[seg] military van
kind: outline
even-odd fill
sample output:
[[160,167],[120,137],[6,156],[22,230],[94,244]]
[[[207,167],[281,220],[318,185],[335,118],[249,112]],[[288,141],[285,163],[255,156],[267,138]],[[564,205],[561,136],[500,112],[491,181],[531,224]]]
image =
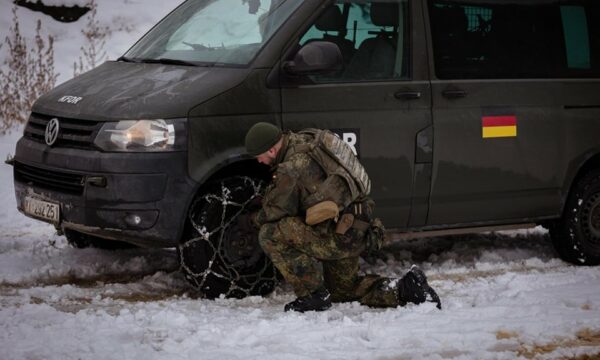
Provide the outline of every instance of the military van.
[[14,157],[14,180],[18,209],[27,216],[51,223],[75,246],[115,247],[126,243],[146,247],[178,247],[183,274],[209,297],[269,293],[277,282],[277,273],[256,242],[257,234],[238,225],[237,216],[260,206],[260,193],[270,178],[269,169],[244,154],[244,133],[255,123],[264,120],[291,131],[312,127],[331,129],[350,145],[370,174],[378,218],[407,237],[482,231],[542,225],[548,229],[559,256],[573,264],[594,265],[600,264],[600,1],[589,0],[187,0],[162,20],[117,61],[110,61],[59,86],[36,101]]

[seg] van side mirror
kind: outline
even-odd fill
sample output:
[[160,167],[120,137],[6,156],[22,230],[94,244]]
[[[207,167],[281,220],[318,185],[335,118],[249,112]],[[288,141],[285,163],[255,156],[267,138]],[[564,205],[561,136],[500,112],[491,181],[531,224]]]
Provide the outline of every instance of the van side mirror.
[[333,43],[325,41],[316,41],[308,43],[301,47],[295,55],[293,60],[284,63],[283,67],[286,72],[293,75],[313,75],[334,72],[342,69],[343,63],[341,52],[338,46]]

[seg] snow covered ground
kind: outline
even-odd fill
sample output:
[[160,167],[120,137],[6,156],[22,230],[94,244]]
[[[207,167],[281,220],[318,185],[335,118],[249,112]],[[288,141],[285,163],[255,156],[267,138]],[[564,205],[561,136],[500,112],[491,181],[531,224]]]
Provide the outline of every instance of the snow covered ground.
[[[320,313],[283,313],[283,305],[294,297],[285,284],[268,297],[253,297],[240,300],[224,299],[213,301],[196,298],[178,271],[174,250],[138,249],[113,252],[93,249],[72,249],[50,226],[24,217],[15,210],[11,167],[0,163],[0,359],[386,359],[511,359],[518,358],[561,359],[565,358],[600,359],[600,267],[572,267],[556,257],[545,231],[539,228],[528,231],[427,239],[392,244],[374,266],[364,265],[365,271],[400,277],[414,262],[423,268],[442,298],[444,310],[440,311],[431,304],[393,309],[369,309],[356,303],[336,304],[331,310]],[[99,1],[99,17],[109,25],[126,24],[135,30],[115,32],[107,45],[112,59],[123,53],[133,41],[176,3],[156,0]],[[57,34],[57,61],[62,81],[69,78],[82,40],[78,33],[82,24],[62,25],[45,16],[20,9],[25,29],[32,29],[35,19],[43,18],[45,28]],[[14,152],[14,145],[20,134],[18,129],[0,139],[0,160]],[[10,21],[9,0],[0,0],[3,10],[0,14],[1,39],[5,37]]]
[[[431,304],[393,309],[369,309],[356,303],[336,304],[331,310],[321,313],[283,313],[283,305],[294,297],[285,285],[266,298],[253,297],[240,300],[222,299],[214,301],[194,298],[193,293],[177,270],[175,251],[140,249],[114,252],[91,249],[73,249],[47,225],[31,221],[16,213],[11,191],[10,167],[2,165],[0,175],[3,203],[0,240],[0,346],[3,350],[2,359],[423,359],[457,359],[570,358],[586,354],[600,357],[600,272],[598,268],[572,267],[556,258],[545,233],[539,229],[521,234],[492,234],[421,240],[403,244],[392,244],[375,266],[366,266],[365,270],[390,275],[401,275],[413,262],[423,266],[443,300],[443,310],[439,311]],[[12,146],[2,138],[2,153]]]

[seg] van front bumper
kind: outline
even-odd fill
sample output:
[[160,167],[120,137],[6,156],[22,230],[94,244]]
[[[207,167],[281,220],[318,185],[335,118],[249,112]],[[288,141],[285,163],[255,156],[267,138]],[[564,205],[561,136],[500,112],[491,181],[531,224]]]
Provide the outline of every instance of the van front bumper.
[[[15,192],[18,210],[26,215],[54,224],[59,231],[69,229],[111,240],[124,241],[145,247],[176,247],[184,226],[188,204],[197,184],[187,175],[187,155],[186,151],[157,153],[111,153],[69,148],[51,148],[41,143],[23,138],[17,144],[14,160],[14,176]],[[58,205],[60,212],[57,222],[32,214],[31,208],[25,209],[25,199],[34,199],[45,203]]]

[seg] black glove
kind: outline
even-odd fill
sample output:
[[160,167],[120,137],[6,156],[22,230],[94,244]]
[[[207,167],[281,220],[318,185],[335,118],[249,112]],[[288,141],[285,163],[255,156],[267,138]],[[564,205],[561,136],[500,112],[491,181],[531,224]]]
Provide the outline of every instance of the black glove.
[[251,212],[255,212],[261,209],[262,208],[262,204],[263,198],[261,195],[257,195],[245,206],[245,210]]
[[247,212],[238,216],[238,221],[237,223],[240,229],[245,232],[256,232],[258,229],[254,221],[254,219],[257,213],[255,212]]

